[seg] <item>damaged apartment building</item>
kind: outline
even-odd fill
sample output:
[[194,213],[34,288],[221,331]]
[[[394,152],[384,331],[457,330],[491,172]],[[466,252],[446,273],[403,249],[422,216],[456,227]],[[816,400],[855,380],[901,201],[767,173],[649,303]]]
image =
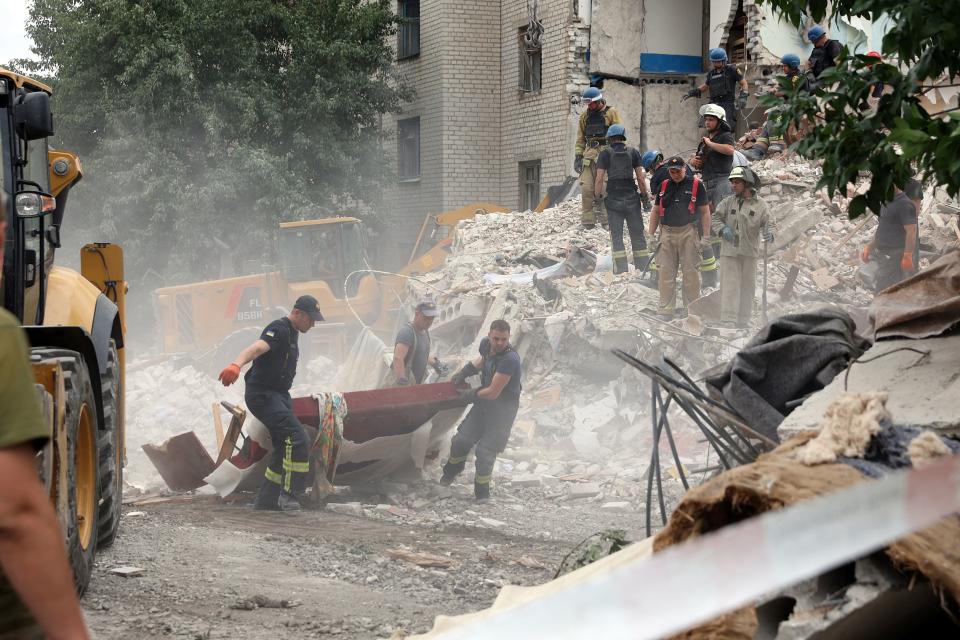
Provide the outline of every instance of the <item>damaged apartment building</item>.
[[[401,23],[397,39],[397,65],[402,76],[414,87],[417,97],[388,123],[396,128],[395,183],[386,195],[400,246],[410,249],[426,216],[477,202],[487,202],[518,210],[534,208],[552,185],[561,184],[572,172],[577,119],[582,109],[580,94],[594,82],[601,82],[607,102],[618,109],[626,127],[629,144],[645,149],[659,147],[665,154],[692,153],[698,143],[697,100],[680,101],[693,82],[701,80],[710,47],[722,46],[752,83],[751,93],[761,88],[785,53],[795,52],[805,59],[811,50],[801,30],[775,18],[770,7],[751,0],[673,0],[669,3],[638,0],[488,0],[480,3],[457,0],[397,0]],[[831,35],[860,54],[877,47],[890,25],[860,21],[856,24],[839,21],[829,26]],[[387,156],[393,156],[393,145],[387,145]]]

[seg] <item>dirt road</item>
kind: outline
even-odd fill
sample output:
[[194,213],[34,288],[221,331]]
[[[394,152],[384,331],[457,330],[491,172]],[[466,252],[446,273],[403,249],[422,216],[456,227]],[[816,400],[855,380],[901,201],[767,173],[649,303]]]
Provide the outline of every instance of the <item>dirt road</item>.
[[[397,628],[411,633],[429,630],[436,615],[465,613],[489,606],[503,584],[537,584],[549,580],[565,553],[585,536],[610,526],[625,527],[638,540],[643,517],[639,511],[613,514],[591,501],[556,502],[519,491],[502,493],[499,501],[477,506],[464,485],[452,490],[421,489],[414,508],[377,506],[377,496],[362,505],[363,515],[345,515],[325,510],[288,514],[255,512],[242,502],[228,503],[211,496],[127,508],[120,536],[113,547],[100,552],[92,584],[83,601],[89,623],[98,638],[168,637],[179,638],[300,638],[336,636],[342,638],[390,637]],[[404,549],[449,557],[450,568],[429,568],[388,557],[389,549]],[[293,608],[234,609],[255,596],[292,601]],[[144,568],[140,577],[122,577],[109,572],[122,565]]]

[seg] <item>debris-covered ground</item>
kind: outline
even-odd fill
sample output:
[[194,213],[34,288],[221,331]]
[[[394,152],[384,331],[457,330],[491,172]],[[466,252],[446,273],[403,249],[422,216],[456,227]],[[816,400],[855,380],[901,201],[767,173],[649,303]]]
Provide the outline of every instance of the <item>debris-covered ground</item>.
[[[607,231],[580,229],[578,199],[539,213],[489,214],[459,224],[454,251],[445,267],[412,284],[412,297],[435,296],[442,312],[431,331],[440,358],[455,365],[472,356],[491,319],[505,317],[513,326],[512,341],[524,360],[524,393],[509,447],[498,460],[493,479],[494,501],[479,506],[472,498],[472,461],[458,483],[443,489],[436,482],[444,452],[426,464],[421,481],[342,489],[323,510],[294,515],[254,513],[246,504],[249,494],[224,501],[203,491],[183,497],[151,497],[168,492],[139,447],[192,429],[212,454],[215,440],[210,408],[219,401],[242,402],[242,385],[224,389],[209,374],[170,362],[133,361],[128,378],[128,503],[120,537],[112,548],[98,555],[98,567],[84,606],[97,637],[272,638],[277,636],[367,638],[428,629],[437,614],[457,614],[489,606],[503,584],[538,584],[550,579],[567,553],[591,533],[620,528],[634,541],[645,536],[647,479],[652,447],[649,380],[609,354],[615,346],[652,363],[665,355],[698,380],[707,369],[729,360],[763,322],[759,278],[754,318],[751,329],[720,328],[711,319],[708,305],[668,324],[655,318],[658,295],[644,273],[612,274]],[[818,169],[798,161],[769,160],[755,164],[777,223],[767,267],[768,318],[827,303],[857,312],[870,302],[870,269],[861,268],[858,253],[874,232],[875,220],[848,221],[847,200],[862,184],[831,200],[814,189]],[[926,195],[920,221],[922,267],[960,239],[955,205],[932,191]],[[716,457],[694,424],[673,406],[668,417],[683,470],[693,486],[718,471]],[[319,357],[300,370],[293,396],[334,389],[336,373],[333,363]],[[667,510],[684,494],[666,441],[659,444]],[[115,575],[110,571],[124,566],[142,569],[136,577]],[[650,515],[655,530],[662,522],[656,506]]]

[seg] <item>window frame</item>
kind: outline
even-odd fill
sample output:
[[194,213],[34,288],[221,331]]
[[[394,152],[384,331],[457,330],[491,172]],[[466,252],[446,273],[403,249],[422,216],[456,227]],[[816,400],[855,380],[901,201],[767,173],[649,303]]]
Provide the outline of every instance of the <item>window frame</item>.
[[[542,199],[541,191],[542,183],[542,160],[536,158],[535,160],[521,161],[518,164],[520,200],[519,198],[519,211],[534,210]],[[532,169],[535,170],[535,178],[531,181],[527,175],[527,171]],[[530,187],[535,185],[535,195],[530,188]]]
[[[400,182],[414,182],[420,179],[422,170],[421,161],[421,129],[419,116],[414,116],[397,120],[397,177]],[[407,146],[412,144],[416,148],[412,150]],[[415,123],[415,135],[413,135],[414,127]],[[415,167],[409,166],[415,163]]]
[[[397,13],[400,21],[397,32],[397,61],[419,57],[421,51],[420,30],[420,0],[397,0]],[[415,15],[409,15],[415,7]]]
[[529,94],[534,94],[542,92],[542,46],[538,48],[529,50],[524,46],[524,37],[527,31],[528,26],[523,26],[518,29],[518,87],[521,92]]

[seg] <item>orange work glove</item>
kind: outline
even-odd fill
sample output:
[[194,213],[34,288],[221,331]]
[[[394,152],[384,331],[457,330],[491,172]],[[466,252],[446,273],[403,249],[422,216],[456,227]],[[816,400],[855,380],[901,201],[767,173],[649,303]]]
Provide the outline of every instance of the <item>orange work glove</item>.
[[907,272],[913,271],[915,267],[912,252],[905,252],[902,256],[900,263],[900,267],[902,271]]
[[229,386],[238,380],[240,373],[240,368],[236,363],[232,363],[222,370],[219,376],[219,381],[225,386]]
[[871,246],[869,245],[865,245],[861,252],[860,257],[861,261],[865,263],[869,262],[871,251]]

